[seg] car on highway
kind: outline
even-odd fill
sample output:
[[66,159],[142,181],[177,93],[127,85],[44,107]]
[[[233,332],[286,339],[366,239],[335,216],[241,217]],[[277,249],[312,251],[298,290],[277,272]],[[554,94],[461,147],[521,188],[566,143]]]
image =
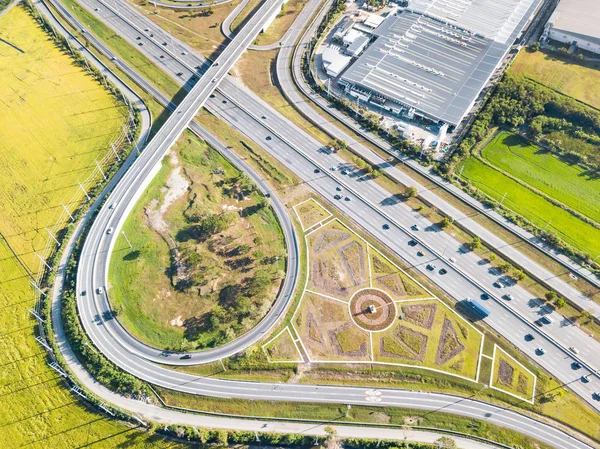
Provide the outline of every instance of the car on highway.
[[571,368],[574,370],[578,370],[581,369],[582,366],[581,365],[579,362],[576,361],[571,364]]
[[138,45],[139,46],[143,46],[143,42],[139,42]]
[[347,175],[347,171],[344,169],[339,172],[343,175]]
[[389,224],[386,223],[382,225],[382,227],[384,230],[388,230],[390,228]]
[[181,357],[179,358],[183,360],[187,359],[191,359],[192,357],[192,355],[188,354],[186,354]]
[[316,174],[320,173],[320,169],[316,168],[314,170],[315,175]]
[[346,201],[351,201],[351,198],[347,196],[343,199]]
[[341,195],[337,194],[334,196],[334,199],[339,200],[342,198]]
[[452,257],[451,256],[448,260],[450,261],[448,262],[455,263],[456,263],[456,258]]
[[86,290],[82,290],[84,291],[81,291],[81,296],[86,296]]
[[112,203],[109,205],[109,209],[114,209],[115,205],[115,203]]
[[447,274],[447,270],[445,268],[441,268],[438,273],[441,275],[443,275]]
[[590,381],[590,375],[588,374],[589,375],[584,375],[581,377],[581,381],[584,383],[589,383]]
[[334,166],[333,166],[329,169],[332,171],[336,171],[338,169]]
[[408,243],[409,246],[413,247],[417,245],[417,242],[414,240],[410,240]]
[[340,191],[344,190],[339,186],[337,186],[336,189],[336,191],[340,192]]
[[114,228],[110,227],[108,228],[106,233],[109,235],[112,234],[113,230],[113,229]]
[[424,254],[423,252],[419,250],[417,253],[417,256],[421,257],[425,255]]
[[164,59],[166,57],[164,55],[160,55],[160,59]]
[[265,120],[269,119],[268,118],[268,116],[264,115],[262,115],[262,119]]
[[506,294],[502,296],[505,300],[510,301],[511,301],[513,300],[513,296],[509,293],[507,294]]
[[430,271],[431,271],[435,270],[436,266],[435,264],[431,264],[431,263],[427,265],[427,269]]
[[493,286],[499,289],[500,289],[504,288],[504,284],[498,281],[494,282]]
[[411,226],[411,229],[415,231],[419,231],[420,229],[418,225],[416,224],[415,224]]
[[266,139],[268,141],[272,140],[272,137],[271,136],[267,136]]
[[103,289],[102,287],[98,287],[96,291],[98,295],[99,294],[102,294],[104,290]]
[[178,76],[182,76],[183,74],[183,72],[177,72],[176,76],[177,75]]
[[162,42],[164,43],[161,45],[166,46],[168,45],[167,42]]
[[524,339],[527,341],[533,341],[535,338],[535,336],[530,333],[529,333],[525,335]]
[[541,348],[543,347],[539,347],[537,348],[536,349],[536,354],[540,355],[544,355],[546,353],[545,349]]
[[579,350],[576,347],[572,346],[568,348],[570,349],[569,350],[575,354],[579,354]]
[[595,392],[592,394],[592,398],[596,400],[600,400],[600,392]]
[[483,300],[487,300],[491,297],[486,293],[484,293],[480,295],[480,298]]

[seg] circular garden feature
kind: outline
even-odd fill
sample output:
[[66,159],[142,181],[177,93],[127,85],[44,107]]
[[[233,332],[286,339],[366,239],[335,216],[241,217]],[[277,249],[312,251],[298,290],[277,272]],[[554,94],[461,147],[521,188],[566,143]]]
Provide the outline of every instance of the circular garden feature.
[[380,290],[371,288],[368,288],[357,291],[352,297],[349,304],[351,317],[355,324],[361,328],[368,331],[381,331],[386,329],[394,322],[396,315],[396,308],[394,303],[388,294]]

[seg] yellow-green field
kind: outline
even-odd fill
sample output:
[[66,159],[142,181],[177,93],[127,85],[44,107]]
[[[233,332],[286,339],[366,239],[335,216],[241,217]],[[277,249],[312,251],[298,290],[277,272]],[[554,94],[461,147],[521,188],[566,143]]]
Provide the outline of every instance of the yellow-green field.
[[597,87],[600,83],[600,70],[582,65],[577,62],[570,62],[559,59],[546,52],[541,51],[533,52],[522,50],[511,66],[510,72],[521,74],[548,87],[595,107],[600,109],[600,91]]
[[[66,55],[59,50],[23,8],[15,8],[0,20],[0,37],[21,50],[0,42],[0,178],[0,200],[2,208],[0,231],[14,251],[32,271],[36,272],[40,263],[34,252],[43,252],[49,236],[45,228],[62,228],[69,218],[63,211],[62,202],[73,212],[84,198],[76,181],[85,182],[96,169],[94,160],[100,160],[109,152],[109,143],[118,137],[127,118],[127,110],[114,99],[102,86],[89,76]],[[98,174],[87,187],[101,178]]]
[[[0,230],[32,269],[38,266],[29,253],[49,237],[36,231],[54,223],[55,204],[72,195],[75,174],[86,177],[95,156],[101,154],[123,120],[123,113],[93,79],[86,75],[48,41],[44,34],[21,8],[15,8],[0,20],[0,36],[26,51],[22,54],[0,42],[0,212]],[[46,356],[36,341],[36,324],[27,310],[34,306],[34,297],[28,274],[4,241],[0,239],[0,424],[1,431],[0,448],[16,447],[69,449],[79,447],[173,448],[182,446],[138,431],[87,410],[63,385],[57,374],[47,366]],[[94,130],[94,123],[99,124],[100,134]]]

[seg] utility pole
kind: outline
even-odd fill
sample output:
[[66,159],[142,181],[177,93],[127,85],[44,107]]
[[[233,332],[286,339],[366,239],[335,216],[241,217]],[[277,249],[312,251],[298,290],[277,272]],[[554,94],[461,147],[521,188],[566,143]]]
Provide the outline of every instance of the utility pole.
[[102,175],[104,180],[108,179],[106,177],[106,176],[97,160],[95,160],[96,165]]
[[61,204],[63,208],[69,216],[72,222],[74,221],[74,217],[71,214],[68,209],[65,205],[66,204],[62,203]]
[[31,284],[41,295],[46,296],[46,293],[42,291],[39,287],[34,281],[30,281]]
[[120,162],[121,160],[115,147],[114,142],[111,142],[111,148],[117,160],[118,161]]
[[78,184],[80,188],[84,194],[88,202],[90,199],[90,198],[86,191],[81,182],[78,181]]
[[45,229],[49,235],[55,242],[57,246],[58,246],[62,245],[60,243],[48,228],[45,228]]
[[52,269],[51,267],[41,255],[36,252],[35,254],[46,267],[49,271],[52,271]]
[[130,250],[131,249],[133,248],[131,243],[127,237],[124,231],[122,231],[122,234],[124,237],[129,246]]
[[507,195],[507,192],[505,192],[499,204],[501,206]]

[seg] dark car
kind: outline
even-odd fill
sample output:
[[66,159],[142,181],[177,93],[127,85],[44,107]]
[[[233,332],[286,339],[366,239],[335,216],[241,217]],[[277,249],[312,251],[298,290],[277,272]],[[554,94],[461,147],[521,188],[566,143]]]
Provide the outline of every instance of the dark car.
[[530,334],[526,334],[524,338],[525,338],[526,341],[533,341],[535,338],[535,336],[529,333]]
[[342,198],[341,195],[337,194],[334,196],[334,199],[339,200]]
[[316,174],[320,173],[320,169],[316,168],[315,170],[314,168],[314,173]]
[[388,230],[390,228],[389,224],[385,223],[387,224],[383,224],[382,228],[385,230]]
[[191,359],[192,357],[192,355],[188,354],[183,355],[180,359]]
[[272,140],[272,137],[271,136],[267,136],[266,139],[268,141]]
[[442,268],[439,270],[439,274],[442,275],[443,275],[447,274],[447,270],[444,268]]
[[571,364],[571,368],[574,370],[578,370],[582,367],[580,363],[578,362],[574,362]]
[[484,293],[480,295],[480,298],[483,300],[487,300],[491,297],[486,293]]
[[417,245],[417,242],[414,240],[410,240],[408,243],[409,246],[413,247]]

